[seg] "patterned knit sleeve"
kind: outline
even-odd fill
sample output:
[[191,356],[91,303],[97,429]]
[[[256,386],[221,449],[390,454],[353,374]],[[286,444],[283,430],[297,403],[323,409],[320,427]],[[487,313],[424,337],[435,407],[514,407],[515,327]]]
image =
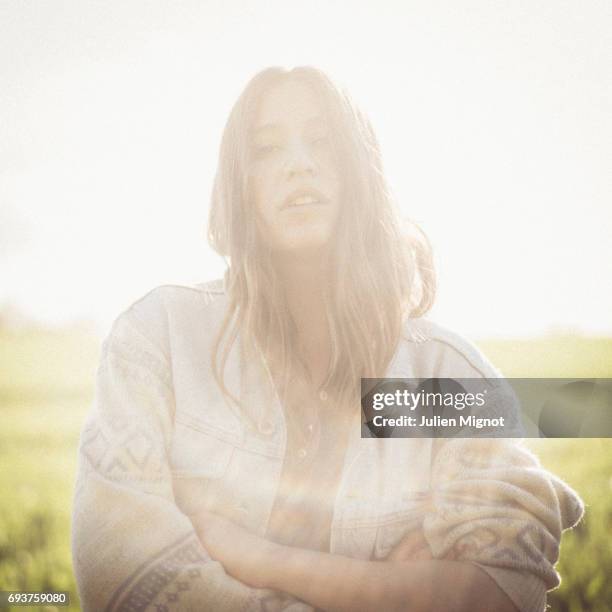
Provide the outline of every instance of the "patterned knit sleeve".
[[423,528],[434,557],[473,562],[487,572],[506,593],[521,612],[541,612],[546,607],[546,591],[559,586],[560,578],[554,567],[558,559],[562,531],[576,525],[583,513],[583,504],[575,492],[559,479],[542,468],[537,458],[516,439],[462,439],[445,440],[436,454],[432,469],[432,510],[425,518]]
[[283,610],[306,612],[312,608],[296,600],[266,589],[252,589],[228,575],[220,563],[209,556],[197,537],[190,521],[179,509],[174,501],[168,454],[173,425],[174,399],[169,365],[163,350],[143,333],[141,326],[128,310],[117,319],[103,347],[97,375],[95,400],[81,433],[78,455],[78,473],[74,499],[72,537],[73,560],[82,609],[94,611],[131,611],[214,610],[218,611]]

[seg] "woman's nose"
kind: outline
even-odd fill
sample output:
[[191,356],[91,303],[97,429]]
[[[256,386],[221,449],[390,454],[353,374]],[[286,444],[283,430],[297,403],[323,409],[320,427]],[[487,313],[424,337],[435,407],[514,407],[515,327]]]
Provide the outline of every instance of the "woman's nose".
[[288,175],[292,176],[298,174],[314,174],[316,166],[313,158],[312,153],[306,143],[296,143],[289,148],[286,168]]

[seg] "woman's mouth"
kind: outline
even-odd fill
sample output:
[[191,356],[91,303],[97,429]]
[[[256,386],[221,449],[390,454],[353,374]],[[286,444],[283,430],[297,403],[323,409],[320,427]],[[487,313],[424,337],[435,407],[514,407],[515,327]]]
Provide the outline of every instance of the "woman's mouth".
[[285,200],[282,206],[281,210],[300,208],[319,205],[323,205],[327,204],[327,198],[326,198],[316,190],[307,189],[309,190],[302,190],[294,192],[287,198]]

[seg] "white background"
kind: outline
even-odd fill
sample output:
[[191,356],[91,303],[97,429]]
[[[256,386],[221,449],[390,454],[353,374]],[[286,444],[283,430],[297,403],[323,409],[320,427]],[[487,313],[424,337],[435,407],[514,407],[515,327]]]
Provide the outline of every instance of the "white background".
[[112,2],[0,0],[0,305],[48,324],[63,324],[76,319],[93,319],[102,333],[121,310],[154,286],[165,283],[192,283],[221,276],[225,263],[207,248],[205,237],[208,203],[221,131],[230,108],[248,79],[267,65],[316,65],[344,84],[371,119],[381,141],[389,182],[405,213],[420,222],[434,244],[440,279],[439,298],[431,317],[466,334],[482,336],[530,335],[563,328],[588,333],[612,334],[612,3],[606,1],[333,2]]

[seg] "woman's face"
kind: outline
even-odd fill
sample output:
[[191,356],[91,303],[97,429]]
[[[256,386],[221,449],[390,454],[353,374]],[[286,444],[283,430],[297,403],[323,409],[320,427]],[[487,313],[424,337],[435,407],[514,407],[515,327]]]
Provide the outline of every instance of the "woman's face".
[[262,98],[249,140],[249,180],[250,200],[253,205],[261,237],[276,251],[288,251],[307,256],[319,253],[330,243],[338,220],[341,202],[339,173],[332,149],[332,144],[322,107],[312,89],[307,85],[296,80],[286,80],[273,87]]

